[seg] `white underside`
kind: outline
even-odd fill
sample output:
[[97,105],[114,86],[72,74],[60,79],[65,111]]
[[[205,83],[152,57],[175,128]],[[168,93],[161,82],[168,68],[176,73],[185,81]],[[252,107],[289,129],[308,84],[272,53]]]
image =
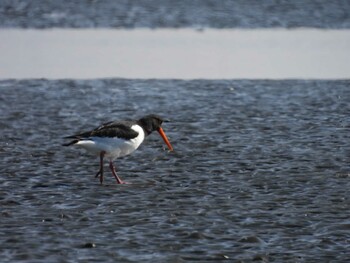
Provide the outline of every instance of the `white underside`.
[[143,129],[138,125],[133,125],[131,128],[140,134],[136,138],[128,140],[124,139],[117,138],[103,137],[91,137],[91,139],[86,140],[82,140],[75,144],[76,145],[80,146],[85,149],[89,152],[95,154],[100,154],[101,150],[105,152],[105,156],[111,160],[124,156],[128,155],[135,151],[140,145],[144,141],[145,135]]

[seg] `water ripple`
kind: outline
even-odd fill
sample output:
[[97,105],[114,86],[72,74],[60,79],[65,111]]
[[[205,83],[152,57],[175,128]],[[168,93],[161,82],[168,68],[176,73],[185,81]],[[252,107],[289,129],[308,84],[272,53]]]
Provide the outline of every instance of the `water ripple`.
[[[155,262],[219,261],[223,260],[277,262],[348,261],[350,219],[349,194],[349,104],[350,96],[349,81],[252,81],[247,80],[223,81],[137,80],[110,79],[106,80],[45,80],[1,81],[0,125],[2,132],[0,143],[0,155],[2,159],[0,185],[2,259],[6,262],[21,261],[43,262],[54,261]],[[151,135],[135,154],[116,162],[121,177],[134,184],[118,186],[111,174],[106,173],[106,184],[101,186],[94,175],[98,167],[98,158],[85,155],[83,151],[61,147],[62,137],[97,125],[112,119],[136,118],[151,112],[159,113],[172,121],[163,125],[176,151],[166,152],[159,137]]]

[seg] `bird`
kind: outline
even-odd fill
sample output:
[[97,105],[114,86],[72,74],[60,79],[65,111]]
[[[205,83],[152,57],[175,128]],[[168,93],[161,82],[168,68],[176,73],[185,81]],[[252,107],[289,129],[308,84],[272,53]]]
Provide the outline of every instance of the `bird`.
[[155,131],[157,131],[160,135],[169,149],[169,151],[173,151],[173,147],[168,139],[161,126],[164,121],[161,117],[155,114],[150,114],[137,120],[117,121],[112,121],[104,123],[93,130],[88,131],[65,137],[63,138],[71,140],[67,143],[61,144],[64,146],[78,146],[83,148],[93,154],[99,155],[100,161],[100,167],[94,178],[99,177],[101,185],[103,182],[104,171],[103,169],[104,163],[104,158],[108,158],[109,162],[109,167],[118,184],[127,184],[117,174],[113,161],[118,158],[131,154],[141,145],[145,138]]

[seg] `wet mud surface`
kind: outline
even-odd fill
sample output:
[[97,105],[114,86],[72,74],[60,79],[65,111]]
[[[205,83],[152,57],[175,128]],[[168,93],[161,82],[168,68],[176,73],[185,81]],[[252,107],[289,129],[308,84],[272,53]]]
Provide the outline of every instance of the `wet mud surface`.
[[[103,80],[5,80],[0,82],[0,125],[1,129],[0,150],[0,237],[2,262],[217,262],[226,260],[232,262],[347,262],[350,258],[350,204],[349,200],[350,178],[349,156],[350,96],[350,81],[272,81],[254,80],[217,81],[137,80],[107,79]],[[168,152],[160,137],[153,133],[133,155],[115,161],[120,177],[132,184],[118,186],[106,166],[105,183],[102,187],[94,176],[98,169],[98,157],[87,155],[83,150],[61,147],[63,136],[94,127],[105,121],[140,117],[149,113],[157,113],[171,120],[163,127],[174,147],[175,152]]]
[[97,1],[70,1],[66,0],[58,1],[16,0],[6,0],[0,2],[0,27],[41,28],[63,27],[68,28],[89,28],[93,27],[134,28],[142,27],[151,28],[171,28],[188,27],[201,29],[206,28],[265,28],[278,27],[287,28],[304,27],[327,28],[350,28],[350,18],[349,13],[350,1],[328,1],[324,0],[310,1],[267,0],[263,1],[256,0],[252,1],[241,0],[237,1],[223,0],[219,1],[211,0],[194,0],[190,1],[182,0],[177,1],[167,0],[158,1],[140,0],[131,0],[115,1],[111,0]]

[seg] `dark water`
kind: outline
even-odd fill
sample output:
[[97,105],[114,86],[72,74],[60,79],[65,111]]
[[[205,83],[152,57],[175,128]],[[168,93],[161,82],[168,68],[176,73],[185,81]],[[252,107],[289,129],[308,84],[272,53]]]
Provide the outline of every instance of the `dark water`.
[[[0,82],[0,125],[1,129],[0,150],[1,163],[0,170],[0,253],[2,262],[224,262],[350,262],[350,171],[349,162],[350,116],[350,81],[207,81],[129,80],[111,79],[88,81],[9,80]],[[171,120],[163,126],[176,151],[172,153],[166,152],[160,137],[153,133],[134,155],[116,161],[121,178],[133,184],[117,186],[110,172],[106,172],[106,184],[101,186],[94,176],[98,169],[98,158],[86,155],[78,149],[61,147],[62,137],[113,119],[137,118],[148,113],[158,113]]]
[[138,28],[136,27],[159,28],[168,27],[173,28],[184,27],[205,28],[209,27],[216,28],[261,28],[280,27],[284,28],[303,27],[330,28],[350,28],[350,1],[346,0],[331,1],[323,0],[252,0],[248,1],[244,0],[193,0],[189,1],[185,0],[117,0],[90,1],[50,0],[45,1],[31,0],[1,0],[0,5],[0,27],[42,28],[61,27],[75,27],[79,28],[94,27]]

